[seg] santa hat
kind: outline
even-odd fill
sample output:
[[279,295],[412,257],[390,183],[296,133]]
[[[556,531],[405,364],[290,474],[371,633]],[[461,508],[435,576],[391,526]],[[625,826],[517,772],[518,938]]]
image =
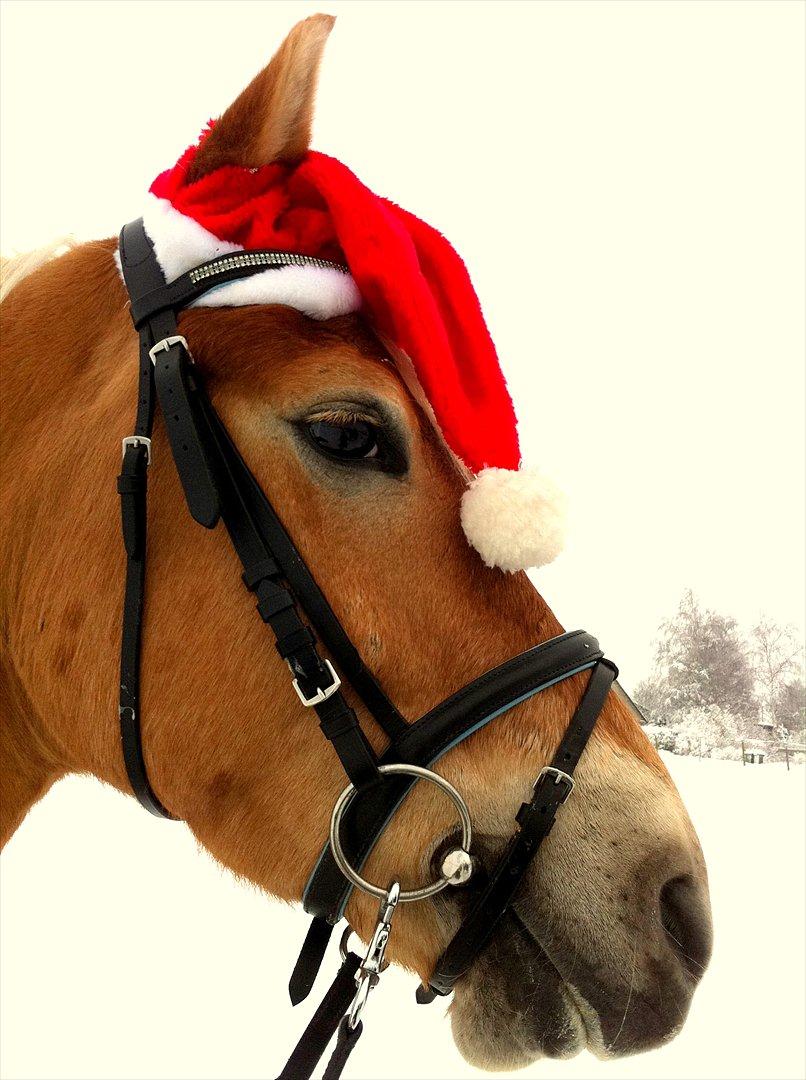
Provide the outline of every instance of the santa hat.
[[167,281],[218,255],[260,248],[321,259],[320,265],[285,266],[220,286],[195,301],[200,305],[285,304],[319,320],[360,310],[383,339],[407,358],[447,445],[474,476],[462,500],[461,520],[467,537],[488,565],[511,571],[550,562],[562,547],[564,504],[555,486],[538,472],[522,470],[514,410],[490,335],[464,264],[449,243],[435,229],[364,186],[350,170],[333,158],[310,150],[296,164],[276,163],[252,169],[226,164],[195,181],[187,178],[199,146],[193,146],[153,183],[143,221]]

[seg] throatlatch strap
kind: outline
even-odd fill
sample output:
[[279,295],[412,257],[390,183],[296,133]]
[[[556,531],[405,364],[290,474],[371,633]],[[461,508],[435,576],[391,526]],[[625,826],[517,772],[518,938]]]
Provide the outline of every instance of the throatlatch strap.
[[[150,785],[143,753],[140,719],[140,656],[145,597],[147,522],[147,473],[150,460],[155,397],[151,358],[149,352],[153,339],[151,333],[175,333],[175,321],[170,313],[163,313],[152,328],[140,335],[138,396],[134,433],[124,441],[122,469],[117,481],[121,510],[121,523],[126,559],[120,659],[119,716],[123,759],[133,792],[141,804],[156,816],[172,819],[173,815],[164,807]],[[135,224],[122,230],[119,248],[124,277],[128,287],[153,287],[163,279],[144,231]]]

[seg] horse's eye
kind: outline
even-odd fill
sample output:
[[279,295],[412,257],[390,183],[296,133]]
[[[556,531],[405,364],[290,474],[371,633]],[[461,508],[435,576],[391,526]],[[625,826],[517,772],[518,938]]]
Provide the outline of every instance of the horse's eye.
[[349,461],[377,458],[379,453],[379,434],[377,428],[371,423],[361,420],[356,420],[340,423],[319,420],[307,424],[308,436],[316,448],[329,456]]

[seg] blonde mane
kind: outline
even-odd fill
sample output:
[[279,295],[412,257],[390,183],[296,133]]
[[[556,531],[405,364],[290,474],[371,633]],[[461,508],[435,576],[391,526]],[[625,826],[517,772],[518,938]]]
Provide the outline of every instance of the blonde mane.
[[73,236],[65,236],[49,242],[39,248],[26,252],[0,257],[0,303],[12,291],[15,286],[45,263],[77,246],[78,241]]

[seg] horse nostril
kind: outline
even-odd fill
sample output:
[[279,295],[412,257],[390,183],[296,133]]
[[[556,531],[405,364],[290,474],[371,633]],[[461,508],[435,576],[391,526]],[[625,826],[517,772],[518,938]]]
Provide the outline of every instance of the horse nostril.
[[702,891],[690,876],[686,875],[669,879],[660,890],[659,909],[661,923],[670,943],[684,966],[695,979],[700,978],[710,958],[712,937],[709,907]]

